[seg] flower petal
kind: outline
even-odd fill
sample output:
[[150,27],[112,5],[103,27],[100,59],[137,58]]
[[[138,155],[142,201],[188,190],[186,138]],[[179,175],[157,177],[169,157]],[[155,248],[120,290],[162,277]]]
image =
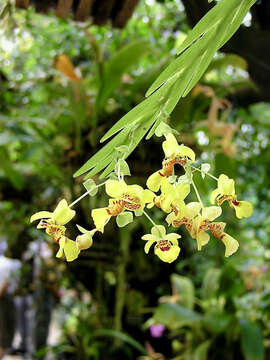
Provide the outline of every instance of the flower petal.
[[222,195],[235,195],[235,188],[234,184],[235,184],[234,180],[229,178],[227,175],[221,174],[218,179],[218,187]]
[[246,201],[231,201],[232,205],[234,208],[235,209],[237,218],[242,219],[240,218],[246,217],[246,218],[251,216],[253,212],[253,208],[252,204]]
[[180,252],[180,247],[176,246],[172,246],[169,251],[163,251],[159,248],[155,247],[155,253],[162,261],[170,263],[176,260]]
[[144,203],[152,203],[155,196],[155,194],[151,191],[147,189],[146,188],[143,192],[143,194],[142,199]]
[[91,215],[93,219],[95,226],[97,230],[103,233],[105,224],[107,223],[111,216],[108,214],[107,209],[108,208],[99,208],[101,209],[96,209],[92,210]]
[[217,189],[213,190],[210,196],[210,203],[213,204],[214,204],[217,197],[220,193],[220,191],[217,187]]
[[165,218],[167,219],[165,219],[168,224],[171,225],[172,223],[176,218],[176,216],[174,212],[172,212]]
[[175,137],[172,133],[170,133],[166,136],[166,140],[162,143],[163,150],[165,154],[166,157],[169,157],[177,154],[179,146],[177,141]]
[[200,212],[201,208],[201,204],[198,202],[192,202],[186,205],[186,212],[185,216],[188,218],[193,218]]
[[234,253],[238,250],[239,245],[238,241],[226,233],[223,233],[221,237],[221,239],[225,246],[225,257],[228,257]]
[[198,250],[200,251],[202,247],[203,246],[207,244],[209,242],[210,238],[209,234],[205,232],[199,232],[196,237]]
[[149,189],[155,192],[157,192],[160,188],[162,181],[164,178],[165,177],[161,176],[159,170],[151,175],[150,176],[147,180],[146,184],[148,188]]
[[151,232],[156,238],[160,239],[164,239],[164,238],[166,235],[166,230],[164,226],[162,225],[157,225],[153,227],[152,226]]
[[63,255],[64,246],[66,241],[66,237],[64,236],[62,236],[59,241],[59,249],[56,255],[57,258],[61,258]]
[[147,241],[147,242],[144,247],[144,250],[146,254],[148,254],[151,246],[157,241],[155,240],[151,240]]
[[62,200],[61,200],[54,211],[52,215],[52,219],[59,225],[64,225],[70,221],[75,215],[76,213],[74,210],[70,209],[66,200],[64,199]]
[[141,237],[143,239],[141,240],[152,241],[156,241],[160,240],[154,235],[152,234],[146,234]]
[[219,206],[211,206],[202,209],[202,217],[207,219],[211,221],[212,221],[221,215],[222,211],[221,207]]
[[194,151],[190,148],[182,144],[179,147],[178,152],[181,157],[185,157],[185,156],[189,158],[194,162],[195,160],[195,155]]
[[178,199],[184,200],[190,192],[190,184],[181,184],[177,185],[175,189],[176,193],[177,200]]
[[113,180],[107,180],[105,184],[105,190],[107,194],[111,197],[116,198],[121,196],[126,189],[127,188],[127,184],[122,180],[123,181]]
[[181,235],[174,233],[170,233],[166,235],[164,239],[169,241],[173,243],[173,245],[178,245],[178,241],[177,239],[181,238]]
[[53,213],[51,212],[45,211],[41,211],[39,212],[38,212],[32,215],[30,219],[30,222],[32,222],[39,219],[51,218]]
[[67,261],[69,262],[75,260],[78,256],[80,252],[80,251],[77,247],[76,242],[71,240],[67,238],[66,239],[64,247],[64,253]]

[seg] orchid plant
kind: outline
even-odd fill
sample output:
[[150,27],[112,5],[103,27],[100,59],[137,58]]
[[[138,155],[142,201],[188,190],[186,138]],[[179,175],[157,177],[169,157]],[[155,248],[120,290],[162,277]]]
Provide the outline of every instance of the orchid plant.
[[[91,179],[86,182],[87,191],[81,196],[68,206],[67,200],[61,200],[53,212],[43,211],[36,213],[31,217],[31,221],[41,220],[37,226],[38,229],[45,229],[47,234],[51,237],[53,241],[59,244],[59,250],[55,256],[60,257],[65,256],[67,261],[71,261],[77,258],[80,252],[91,247],[93,242],[93,235],[97,232],[103,233],[107,223],[115,216],[118,227],[123,227],[130,223],[138,216],[145,216],[152,224],[151,234],[142,235],[142,239],[147,241],[144,248],[147,254],[154,243],[154,252],[162,261],[170,263],[178,258],[180,251],[178,240],[182,236],[173,232],[167,233],[164,225],[156,224],[145,208],[157,207],[166,214],[165,221],[168,225],[177,228],[184,225],[190,236],[196,240],[199,251],[210,241],[210,234],[222,241],[225,247],[225,258],[236,252],[239,246],[238,241],[224,231],[226,223],[215,220],[222,215],[222,204],[227,201],[239,219],[251,216],[253,211],[252,205],[246,201],[239,201],[235,192],[235,182],[223,173],[217,178],[209,172],[209,167],[203,166],[199,167],[195,166],[195,154],[193,150],[183,144],[179,145],[171,129],[167,126],[164,134],[165,140],[162,144],[164,155],[161,169],[153,173],[146,181],[146,189],[136,184],[128,185],[125,181],[125,175],[130,173],[128,165],[123,159],[119,159],[114,171],[106,181],[98,185]],[[96,194],[97,187],[105,186],[105,192],[109,196],[108,205],[103,208],[93,209],[91,213],[94,225],[93,230],[87,230],[78,225],[77,226],[81,234],[77,236],[75,242],[65,236],[66,229],[65,225],[76,215],[72,207],[88,194]],[[217,181],[217,187],[210,195],[209,199],[212,206],[204,206],[198,189],[193,178],[194,171],[200,171],[206,180],[206,175]],[[193,189],[198,201],[186,203],[186,198]],[[184,175],[178,176],[175,171],[175,165],[180,165],[184,171]]]

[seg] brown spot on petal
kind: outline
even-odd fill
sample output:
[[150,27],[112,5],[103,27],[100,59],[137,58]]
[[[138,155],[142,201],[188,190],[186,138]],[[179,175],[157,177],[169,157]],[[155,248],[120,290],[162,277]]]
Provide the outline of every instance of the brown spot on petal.
[[131,196],[130,194],[125,194],[124,193],[123,198],[124,207],[129,210],[137,210],[141,207],[141,203],[139,198],[135,196]]
[[155,246],[155,248],[159,248],[162,251],[169,251],[171,249],[171,245],[169,241],[167,240],[160,240]]

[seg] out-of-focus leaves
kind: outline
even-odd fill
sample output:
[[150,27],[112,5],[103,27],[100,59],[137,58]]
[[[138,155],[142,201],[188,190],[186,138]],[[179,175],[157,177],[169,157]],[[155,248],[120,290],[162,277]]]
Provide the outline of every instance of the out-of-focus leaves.
[[246,319],[240,319],[239,323],[240,327],[241,341],[241,346],[243,354],[246,360],[262,360],[265,358],[264,353],[264,349],[262,333],[261,327],[256,323]]
[[208,351],[211,344],[211,340],[207,340],[199,345],[195,350],[193,355],[192,360],[207,360],[208,358]]
[[173,295],[179,296],[179,300],[181,304],[182,305],[186,308],[191,309],[193,309],[195,300],[194,287],[192,281],[187,277],[181,276],[177,274],[173,274],[171,277],[171,282],[173,291]]
[[223,67],[228,67],[229,65],[240,68],[243,70],[247,70],[247,63],[245,59],[237,55],[233,54],[227,54],[222,57],[217,59],[212,60],[212,61],[207,70],[207,71],[216,70],[217,70]]
[[204,321],[205,326],[212,332],[216,334],[219,334],[225,331],[229,324],[230,324],[232,317],[231,315],[224,313],[211,312],[205,316]]
[[[151,136],[162,119],[162,113],[169,115],[173,110],[180,98],[186,96],[201,77],[207,68],[215,52],[230,38],[240,25],[244,16],[252,5],[257,0],[221,0],[214,8],[210,10],[194,28],[180,47],[177,52],[179,56],[167,67],[151,86],[146,93],[147,99],[133,109],[116,123],[105,135],[100,141],[104,141],[121,130],[123,134],[130,125],[134,130],[135,146],[130,147],[130,153],[134,150],[137,145],[151,127],[154,126],[150,132]],[[105,161],[97,166],[93,156],[85,165],[73,175],[78,176],[91,169],[91,176],[106,168],[101,177],[107,176],[114,167],[115,152],[114,147],[122,145],[119,139],[120,132],[113,140],[97,153],[98,157],[102,151]],[[108,145],[114,142],[114,146],[108,152]],[[114,61],[114,66],[119,69],[118,62]],[[114,82],[111,78],[109,83],[113,84]],[[113,88],[110,84],[110,93]],[[119,81],[119,75],[117,75],[117,81]],[[119,70],[115,72],[119,74]],[[104,90],[104,94],[108,92]]]
[[96,106],[98,113],[105,105],[107,100],[114,90],[118,87],[121,82],[122,76],[132,68],[138,64],[144,56],[154,51],[153,46],[148,42],[144,40],[136,40],[126,45],[113,56],[109,61],[105,63],[104,72],[102,79],[102,85],[97,96]]
[[200,315],[196,312],[192,310],[186,308],[178,304],[165,303],[160,305],[155,309],[154,314],[154,319],[156,323],[159,323],[164,325],[171,329],[176,329],[185,326],[192,326],[198,324],[202,319]]
[[219,280],[221,272],[221,270],[220,269],[210,268],[205,274],[202,285],[201,294],[203,299],[208,299],[214,296],[219,286]]
[[137,341],[129,335],[119,331],[107,329],[101,329],[94,332],[94,336],[98,337],[101,336],[107,336],[116,338],[130,345],[136,349],[142,354],[146,355],[146,351],[144,347]]
[[10,160],[7,152],[5,148],[0,148],[0,161],[1,167],[5,174],[9,179],[14,187],[19,190],[21,191],[24,186],[24,180],[20,174],[14,167]]

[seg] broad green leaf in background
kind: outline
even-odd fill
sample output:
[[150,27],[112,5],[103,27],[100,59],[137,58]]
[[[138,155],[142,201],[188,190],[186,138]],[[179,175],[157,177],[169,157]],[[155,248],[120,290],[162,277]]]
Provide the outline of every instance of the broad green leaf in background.
[[128,344],[139,351],[142,354],[146,355],[146,351],[144,347],[137,341],[129,335],[119,331],[107,329],[99,329],[101,330],[96,330],[93,335],[96,337],[100,337],[107,336],[116,338]]
[[185,326],[193,326],[199,323],[202,319],[200,315],[196,312],[192,310],[186,308],[178,304],[165,303],[160,305],[156,308],[153,316],[156,323],[162,324],[171,329],[176,329]]
[[99,112],[106,104],[107,100],[114,90],[118,87],[121,82],[122,76],[139,63],[143,57],[154,51],[154,47],[145,40],[136,40],[126,45],[120,50],[105,64],[104,73],[102,79],[102,84],[99,91],[97,98],[96,107]]
[[22,190],[24,186],[24,180],[20,173],[14,168],[14,164],[9,160],[9,156],[8,153],[4,147],[0,147],[0,160],[1,168],[9,179],[13,186],[18,190]]
[[211,311],[207,314],[205,316],[203,320],[204,323],[206,328],[211,332],[215,334],[219,334],[223,332],[224,332],[231,322],[232,318],[232,315],[222,312],[220,313],[211,308]]
[[170,115],[180,98],[186,96],[198,81],[207,69],[216,51],[224,45],[239,27],[244,17],[256,0],[222,0],[207,13],[188,35],[177,51],[178,56],[161,74],[154,82],[149,89],[146,94],[147,99],[142,102],[134,108],[115,124],[105,135],[101,140],[102,142],[119,132],[119,134],[107,144],[73,175],[78,176],[90,170],[91,177],[105,168],[100,178],[108,176],[115,166],[117,152],[114,148],[121,145],[130,145],[128,140],[132,132],[132,143],[125,158],[131,153],[150,129],[147,139],[154,134],[155,129],[164,118],[164,114]]
[[214,296],[219,286],[219,280],[221,272],[221,270],[220,269],[210,268],[205,274],[202,285],[201,293],[202,299],[208,299]]
[[177,274],[172,274],[171,278],[171,282],[173,291],[173,295],[178,295],[180,303],[185,307],[189,309],[193,309],[194,305],[195,297],[194,290],[194,286],[191,280],[187,277],[182,276]]
[[220,68],[229,66],[230,65],[236,67],[237,67],[243,70],[247,70],[247,64],[246,60],[238,55],[234,54],[227,54],[221,57],[222,58],[215,59],[212,61],[207,70],[207,71],[216,70],[220,69]]
[[199,345],[195,350],[193,355],[193,359],[191,360],[207,360],[208,358],[208,351],[211,344],[211,340],[207,340]]
[[261,327],[256,323],[246,319],[240,319],[239,323],[240,327],[241,341],[241,346],[242,350],[245,360],[262,360],[265,358],[264,351],[263,339]]

